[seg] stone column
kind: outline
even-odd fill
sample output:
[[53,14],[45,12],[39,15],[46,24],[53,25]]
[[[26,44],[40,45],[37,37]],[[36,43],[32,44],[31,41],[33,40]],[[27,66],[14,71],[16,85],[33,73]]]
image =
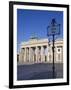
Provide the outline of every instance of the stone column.
[[35,50],[33,48],[33,64],[34,62],[34,58]]
[[56,59],[55,61],[57,64],[58,60],[58,55],[57,46],[56,49],[56,53],[55,51]]
[[26,55],[26,61],[29,62],[29,48],[27,48]]
[[45,55],[46,48],[44,46],[43,51],[43,61],[45,64],[45,59],[46,53]]
[[31,47],[29,47],[29,64],[31,61]]
[[19,63],[22,63],[22,50],[21,48],[19,55]]
[[30,62],[33,63],[33,48],[31,46],[30,51],[31,52],[30,55],[31,53]]
[[41,61],[45,62],[45,47],[43,45],[42,49],[43,53],[42,58],[43,56],[43,60]]
[[53,61],[53,57],[52,46],[50,46],[49,49],[49,63],[52,63]]
[[43,57],[44,59],[43,51],[44,53],[44,49],[42,45],[41,48],[41,62],[44,62],[43,59],[44,61]]
[[55,63],[59,62],[57,61],[58,59],[57,50],[57,46],[55,44],[54,53],[54,63]]
[[48,46],[46,46],[46,51],[47,49],[46,53],[47,63],[48,61]]
[[48,62],[49,64],[49,57],[50,51],[50,47],[48,45],[48,53],[47,54]]
[[61,52],[61,58],[63,64],[63,47],[60,49],[62,49]]
[[38,47],[36,47],[36,64],[38,61]]
[[56,55],[56,47],[55,45],[54,52],[54,62],[55,64],[57,59],[56,58],[57,53]]
[[58,52],[58,47],[56,50],[56,63],[60,63],[60,61],[58,57],[59,57],[60,52]]
[[60,51],[61,49],[60,54],[60,63],[64,62],[63,61],[63,51],[61,46]]
[[19,63],[25,62],[24,61],[24,49],[21,48],[19,55]]
[[24,58],[24,62],[26,62],[27,58],[26,57],[27,53],[26,52],[27,48],[25,48]]
[[34,60],[34,51],[32,47],[32,61],[31,61],[33,64]]

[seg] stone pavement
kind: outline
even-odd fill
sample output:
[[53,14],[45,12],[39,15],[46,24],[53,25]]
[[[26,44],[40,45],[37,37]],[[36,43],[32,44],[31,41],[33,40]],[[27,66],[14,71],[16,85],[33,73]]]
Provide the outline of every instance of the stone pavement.
[[[44,79],[52,79],[53,77],[53,72],[52,65],[54,64],[49,63],[51,64],[43,63],[38,63],[40,64],[25,65],[17,65],[17,80],[31,80]],[[57,64],[56,62],[55,67],[55,78],[63,78],[63,64],[61,63],[62,64]]]

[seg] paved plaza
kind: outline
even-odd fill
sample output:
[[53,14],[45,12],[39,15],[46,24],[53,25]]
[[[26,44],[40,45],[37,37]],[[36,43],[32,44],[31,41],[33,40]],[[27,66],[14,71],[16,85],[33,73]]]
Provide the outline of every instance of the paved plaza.
[[[53,69],[52,68],[53,64],[52,63],[46,64],[48,63],[38,63],[40,64],[36,64],[24,65],[17,65],[17,80],[32,80],[45,79],[52,79],[53,77]],[[61,63],[58,64],[57,62],[55,65],[55,78],[63,78],[63,64]]]

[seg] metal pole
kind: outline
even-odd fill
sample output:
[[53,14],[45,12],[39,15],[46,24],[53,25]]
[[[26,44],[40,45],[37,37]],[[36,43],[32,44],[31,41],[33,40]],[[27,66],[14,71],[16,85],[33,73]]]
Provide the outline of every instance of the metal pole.
[[54,34],[53,36],[53,78],[55,78],[55,70],[54,59]]

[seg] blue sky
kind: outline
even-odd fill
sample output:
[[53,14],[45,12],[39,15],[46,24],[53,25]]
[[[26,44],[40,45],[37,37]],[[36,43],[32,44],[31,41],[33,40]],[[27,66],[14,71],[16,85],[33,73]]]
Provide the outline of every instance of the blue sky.
[[17,48],[19,51],[19,45],[21,42],[29,40],[32,35],[34,36],[34,35],[38,37],[39,39],[44,38],[48,38],[47,33],[47,26],[50,25],[52,19],[55,18],[57,23],[60,24],[61,24],[60,31],[60,35],[56,36],[58,38],[63,38],[63,11],[50,11],[36,10],[29,10],[21,9],[17,9],[17,44],[18,42]]

